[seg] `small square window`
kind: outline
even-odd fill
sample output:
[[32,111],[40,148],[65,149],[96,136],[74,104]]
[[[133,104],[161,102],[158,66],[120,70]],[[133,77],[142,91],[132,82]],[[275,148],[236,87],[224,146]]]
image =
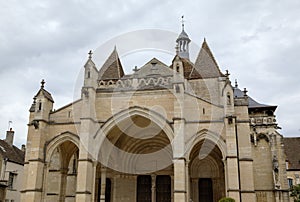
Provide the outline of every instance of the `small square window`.
[[14,187],[14,186],[16,175],[15,173],[10,172],[9,174],[8,185],[8,189],[13,189]]

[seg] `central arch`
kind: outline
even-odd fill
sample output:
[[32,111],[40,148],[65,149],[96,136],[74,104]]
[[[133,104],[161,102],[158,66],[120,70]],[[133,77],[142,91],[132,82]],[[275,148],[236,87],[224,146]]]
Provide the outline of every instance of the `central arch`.
[[[168,197],[171,199],[171,177],[173,174],[173,151],[172,153],[173,130],[166,118],[158,113],[145,108],[135,107],[120,112],[109,119],[101,128],[95,136],[95,143],[100,140],[100,144],[98,156],[99,163],[98,168],[98,176],[103,178],[105,172],[106,178],[123,190],[118,192],[117,188],[113,188],[112,197],[117,201],[127,198],[133,201],[141,201],[139,197],[142,192],[149,193],[152,199],[159,201],[163,198]],[[144,184],[146,178],[149,184]],[[103,188],[103,184],[97,186]],[[158,186],[157,190],[152,188]],[[96,198],[100,196],[98,192]],[[161,190],[170,190],[166,192]],[[105,167],[105,171],[102,168]]]

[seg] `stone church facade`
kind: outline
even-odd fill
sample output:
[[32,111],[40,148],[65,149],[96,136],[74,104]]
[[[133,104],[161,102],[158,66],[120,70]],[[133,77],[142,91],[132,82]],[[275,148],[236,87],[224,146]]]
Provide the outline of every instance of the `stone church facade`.
[[24,183],[22,193],[22,201],[72,201],[81,202],[86,201],[119,202],[123,201],[136,202],[216,202],[221,198],[227,196],[239,201],[250,202],[288,202],[289,197],[282,137],[277,131],[278,127],[274,115],[277,106],[261,104],[248,96],[246,89],[240,90],[237,84],[232,85],[228,71],[222,73],[205,39],[195,62],[189,60],[189,38],[184,28],[178,37],[176,52],[172,62],[169,66],[154,58],[131,74],[125,75],[116,47],[100,69],[93,61],[91,51],[84,67],[84,82],[81,89],[81,98],[57,110],[53,109],[54,100],[49,92],[45,89],[43,81],[30,109],[25,167]]

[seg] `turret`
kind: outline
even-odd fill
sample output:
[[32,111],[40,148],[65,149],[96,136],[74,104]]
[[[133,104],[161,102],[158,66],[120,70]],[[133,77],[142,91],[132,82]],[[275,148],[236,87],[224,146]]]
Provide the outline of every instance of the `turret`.
[[34,96],[33,100],[34,100],[32,105],[29,111],[30,111],[30,121],[36,120],[38,121],[39,120],[48,121],[49,119],[49,114],[53,109],[53,105],[54,101],[50,93],[44,89],[45,82],[43,79],[41,82],[41,87],[37,94]]
[[84,87],[92,87],[96,88],[97,87],[98,71],[95,64],[92,59],[92,53],[91,49],[88,54],[89,54],[88,60],[87,61],[84,66],[85,70],[84,75]]
[[188,36],[184,29],[184,25],[183,16],[182,17],[182,31],[178,37],[176,41],[177,42],[178,50],[178,55],[182,58],[188,59],[189,61],[189,44],[191,41]]

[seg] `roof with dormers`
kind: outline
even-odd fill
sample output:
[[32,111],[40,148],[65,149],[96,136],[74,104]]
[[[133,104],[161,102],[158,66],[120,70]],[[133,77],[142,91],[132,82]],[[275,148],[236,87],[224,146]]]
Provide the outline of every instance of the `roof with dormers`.
[[0,140],[0,153],[4,160],[6,158],[8,161],[19,164],[24,165],[25,153],[26,152],[24,152],[15,146],[13,145],[9,145],[6,141],[2,140]]
[[116,46],[110,55],[104,63],[99,72],[99,80],[116,80],[122,78],[124,75],[124,71],[120,60],[117,52],[116,48]]

